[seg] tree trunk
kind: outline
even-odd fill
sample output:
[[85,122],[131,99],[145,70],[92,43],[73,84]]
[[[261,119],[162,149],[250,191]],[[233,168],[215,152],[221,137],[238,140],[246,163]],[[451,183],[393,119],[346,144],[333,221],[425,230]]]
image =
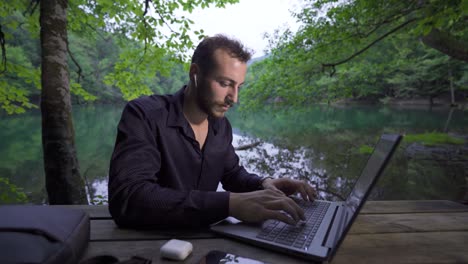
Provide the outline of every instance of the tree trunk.
[[443,132],[446,133],[448,132],[448,128],[451,121],[454,109],[455,108],[451,107],[449,112],[448,117],[444,126],[444,128]]
[[449,69],[449,74],[450,88],[451,100],[451,104],[450,106],[452,107],[456,106],[455,99],[455,93],[453,84],[453,80],[452,71],[453,70]]
[[448,55],[453,58],[463,61],[468,62],[468,48],[465,42],[453,36],[446,32],[442,32],[435,28],[433,28],[427,35],[422,37],[423,43],[443,53]]
[[47,0],[40,2],[40,24],[41,30],[40,34],[41,50],[41,83],[42,87],[41,96],[42,130],[42,137],[44,164],[46,179],[46,187],[50,204],[88,204],[84,183],[80,175],[74,140],[74,130],[71,111],[71,104],[67,58],[67,12],[68,0]]

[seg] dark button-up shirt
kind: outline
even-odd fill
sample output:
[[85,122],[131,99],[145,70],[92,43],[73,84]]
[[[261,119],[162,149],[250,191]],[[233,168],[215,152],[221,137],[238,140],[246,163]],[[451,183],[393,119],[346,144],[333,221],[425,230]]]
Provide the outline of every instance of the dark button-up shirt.
[[220,181],[225,190],[236,192],[256,191],[262,179],[255,174],[250,174],[242,167],[232,145],[232,127],[226,118],[209,118],[208,134],[203,149],[200,148],[192,129],[182,112],[185,87],[173,95],[141,97],[128,103],[124,109],[118,128],[118,132],[109,172],[109,211],[119,226],[136,228],[205,226],[228,217],[229,208],[229,192],[215,192]]

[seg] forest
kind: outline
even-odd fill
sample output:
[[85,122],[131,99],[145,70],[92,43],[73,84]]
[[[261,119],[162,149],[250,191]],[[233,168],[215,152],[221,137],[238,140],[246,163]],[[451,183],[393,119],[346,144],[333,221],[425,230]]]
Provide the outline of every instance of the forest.
[[[72,105],[122,103],[143,95],[172,93],[188,82],[187,71],[190,60],[189,52],[204,36],[204,31],[177,11],[192,12],[194,8],[213,6],[228,8],[235,0],[186,1],[180,0],[159,1],[127,0],[114,1],[108,0],[49,1],[23,0],[0,3],[0,39],[1,51],[0,74],[0,116],[21,114],[31,111],[40,111],[42,116],[42,139],[49,203],[87,203],[76,156],[73,121],[71,114]],[[246,113],[261,111],[265,106],[278,105],[298,108],[313,104],[411,104],[444,105],[466,109],[468,97],[468,0],[412,0],[408,1],[360,0],[339,1],[333,0],[301,1],[301,7],[293,11],[293,15],[301,25],[297,32],[279,29],[265,36],[269,42],[267,56],[251,62],[245,84],[240,95],[240,111]],[[64,186],[68,186],[77,192],[57,193]]]
[[[251,67],[249,79],[243,95],[247,109],[260,106],[267,102],[282,102],[288,105],[301,105],[311,103],[355,102],[387,104],[403,102],[433,104],[438,97],[442,104],[465,104],[468,94],[467,1],[347,1],[345,5],[338,1],[309,1],[294,15],[303,25],[297,33],[277,31],[269,37],[271,47],[268,58],[257,63]],[[441,39],[434,45],[436,36]]]
[[[386,104],[407,99],[420,99],[432,104],[439,97],[445,103],[464,103],[468,94],[468,66],[466,61],[449,55],[427,45],[420,38],[435,25],[451,34],[461,42],[466,43],[466,1],[430,1],[427,7],[418,7],[414,1],[392,3],[387,1],[356,1],[348,6],[333,5],[334,1],[305,1],[304,6],[293,15],[303,24],[298,33],[279,31],[267,36],[271,44],[268,55],[252,63],[243,93],[242,107],[250,110],[267,102],[284,102],[294,105],[356,101]],[[129,37],[124,28],[120,31],[112,29],[110,25],[95,29],[91,24],[75,26],[72,22],[68,32],[68,64],[73,104],[122,102],[145,94],[161,94],[175,92],[187,81],[186,72],[189,59],[182,60],[168,49],[154,47],[152,55],[145,54],[147,47],[137,39]],[[4,39],[4,64],[0,81],[0,103],[4,113],[20,113],[31,108],[37,108],[40,97],[40,46],[37,28],[25,23],[38,15],[34,12],[19,9],[6,13],[10,9],[4,7],[0,22]],[[409,19],[415,20],[376,42],[375,41],[390,31],[394,25],[405,23]],[[362,53],[345,62],[334,65],[333,62],[362,51]],[[150,60],[151,56],[159,56],[157,61]],[[419,21],[417,16],[430,15]],[[382,9],[384,16],[380,16]]]

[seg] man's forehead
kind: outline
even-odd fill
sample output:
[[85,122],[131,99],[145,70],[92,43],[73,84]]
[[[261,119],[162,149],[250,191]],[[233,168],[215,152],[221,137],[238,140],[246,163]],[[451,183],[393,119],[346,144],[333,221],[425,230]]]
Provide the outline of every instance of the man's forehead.
[[209,75],[217,79],[222,79],[231,81],[235,83],[244,83],[245,76],[247,69],[247,64],[236,57],[231,55],[227,50],[221,48],[214,51],[214,64]]
[[239,58],[234,54],[230,51],[226,49],[222,48],[219,48],[214,51],[213,56],[215,64],[218,64],[222,62],[222,60],[235,60],[240,63],[243,64],[245,64],[245,62],[242,62],[240,58]]

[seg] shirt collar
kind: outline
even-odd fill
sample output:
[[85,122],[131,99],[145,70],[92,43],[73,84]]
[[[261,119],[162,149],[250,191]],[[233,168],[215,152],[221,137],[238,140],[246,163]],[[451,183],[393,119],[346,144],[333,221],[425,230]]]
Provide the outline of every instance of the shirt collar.
[[[181,127],[187,135],[189,130],[190,126],[183,113],[184,92],[187,86],[185,84],[181,89],[174,94],[173,95],[170,100],[169,111],[167,121],[167,125],[173,127]],[[219,130],[220,122],[222,118],[217,118],[210,116],[208,116],[209,125],[213,130],[215,136]]]
[[187,127],[188,123],[183,114],[183,107],[184,93],[186,86],[183,86],[181,89],[174,94],[173,95],[170,100],[168,117],[167,120],[167,124],[168,126],[177,127],[177,126],[182,128]]

